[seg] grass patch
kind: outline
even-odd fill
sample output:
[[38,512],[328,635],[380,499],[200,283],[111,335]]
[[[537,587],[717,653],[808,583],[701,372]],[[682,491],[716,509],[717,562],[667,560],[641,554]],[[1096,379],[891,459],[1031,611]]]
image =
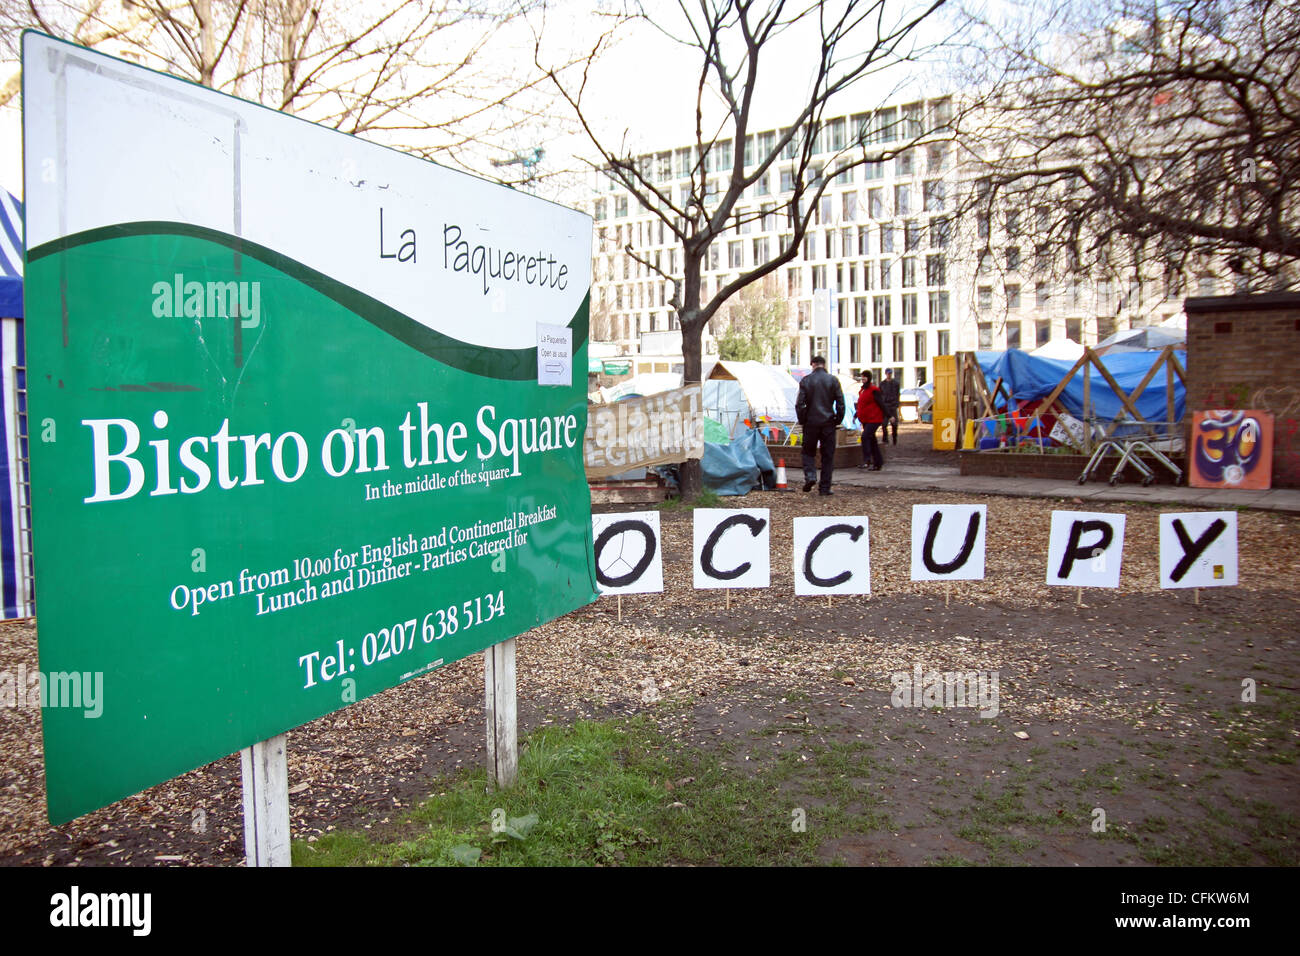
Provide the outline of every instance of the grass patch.
[[[531,866],[713,864],[740,866],[816,863],[818,845],[863,815],[849,814],[838,804],[811,806],[803,785],[817,783],[818,759],[808,768],[781,767],[789,783],[774,789],[768,775],[752,776],[727,770],[715,757],[667,740],[642,719],[581,722],[568,727],[546,727],[532,734],[522,750],[517,784],[506,791],[489,792],[485,771],[473,769],[437,785],[438,793],[400,819],[388,834],[331,833],[314,843],[294,842],[294,865],[510,865]],[[856,772],[864,765],[838,753],[831,762]],[[839,799],[847,798],[849,789],[841,785],[824,788]]]

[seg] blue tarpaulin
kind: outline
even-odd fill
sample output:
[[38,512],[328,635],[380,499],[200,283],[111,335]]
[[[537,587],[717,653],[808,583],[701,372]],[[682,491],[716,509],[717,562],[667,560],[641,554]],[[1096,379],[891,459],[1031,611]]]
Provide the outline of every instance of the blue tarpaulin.
[[775,487],[775,467],[760,434],[753,429],[742,427],[731,442],[727,444],[706,442],[701,462],[704,485],[722,495],[745,495],[756,488]]
[[0,437],[5,451],[0,458],[0,617],[8,619],[33,613],[29,589],[31,566],[24,530],[30,526],[25,498],[27,441],[18,431],[18,422],[26,420],[24,315],[23,306],[23,205],[5,190],[0,190]]
[[[1020,349],[1001,352],[977,352],[976,357],[990,390],[1000,377],[1015,403],[1047,398],[1074,365],[1074,361],[1034,357]],[[1090,364],[1075,373],[1056,400],[1073,416],[1083,418],[1084,374],[1090,375],[1090,418],[1107,423],[1121,416],[1130,417],[1120,400],[1099,370]],[[1100,356],[1099,360],[1126,395],[1131,394],[1163,353],[1159,351],[1120,353]],[[1163,422],[1167,419],[1166,376],[1162,369],[1132,403],[1145,420],[1152,422]],[[1185,386],[1175,375],[1174,384],[1174,403],[1175,421],[1181,420],[1184,414]],[[1180,360],[1185,364],[1185,352]]]
[[6,191],[0,189],[0,318],[22,318],[24,314],[22,298],[23,288],[22,278],[23,262],[23,213],[22,204]]

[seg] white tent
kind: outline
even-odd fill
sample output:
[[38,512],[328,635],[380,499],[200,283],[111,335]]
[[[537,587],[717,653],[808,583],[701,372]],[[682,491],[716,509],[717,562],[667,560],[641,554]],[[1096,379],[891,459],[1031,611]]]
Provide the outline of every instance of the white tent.
[[1040,358],[1076,361],[1084,355],[1084,346],[1068,338],[1052,339],[1039,348],[1032,350],[1029,355]]
[[798,383],[787,371],[754,361],[743,362],[719,361],[707,372],[703,386],[703,405],[705,415],[722,423],[733,436],[743,420],[765,417],[777,422],[792,423],[797,420],[795,409],[798,393]]

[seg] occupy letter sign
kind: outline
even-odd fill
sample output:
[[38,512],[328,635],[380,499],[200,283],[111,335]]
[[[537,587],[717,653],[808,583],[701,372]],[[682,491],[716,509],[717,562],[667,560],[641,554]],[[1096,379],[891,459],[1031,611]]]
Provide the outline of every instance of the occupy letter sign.
[[1193,512],[1189,513],[1164,513],[1159,516],[1160,538],[1160,575],[1162,588],[1194,588],[1236,585],[1238,569],[1237,512]]
[[[585,368],[591,220],[570,210],[30,32],[24,39],[28,338],[32,415],[55,420],[57,441],[32,443],[41,668],[54,672],[103,673],[101,716],[48,707],[44,716],[50,818],[58,823],[520,633],[595,599],[589,499],[582,468],[586,381],[572,382],[572,367]],[[540,324],[565,327],[547,338],[548,355],[539,363]]]
[[1051,517],[1046,584],[1082,587],[1118,588],[1125,522],[1124,514],[1053,511]]

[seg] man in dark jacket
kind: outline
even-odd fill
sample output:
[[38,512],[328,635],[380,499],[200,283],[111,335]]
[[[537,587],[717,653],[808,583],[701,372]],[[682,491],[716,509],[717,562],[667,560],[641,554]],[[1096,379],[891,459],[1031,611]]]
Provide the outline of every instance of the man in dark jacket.
[[821,495],[830,495],[835,453],[835,432],[845,413],[846,403],[839,380],[827,373],[825,357],[815,355],[812,359],[812,372],[800,382],[796,411],[799,423],[803,426],[803,440],[802,461],[805,479],[802,491],[807,492],[818,482],[816,467],[816,454],[820,446],[822,463],[819,490]]
[[884,424],[881,435],[881,440],[888,443],[891,424],[893,433],[892,442],[896,446],[899,422],[900,386],[898,381],[893,378],[893,369],[885,369],[884,378],[880,385],[881,398],[884,409]]

